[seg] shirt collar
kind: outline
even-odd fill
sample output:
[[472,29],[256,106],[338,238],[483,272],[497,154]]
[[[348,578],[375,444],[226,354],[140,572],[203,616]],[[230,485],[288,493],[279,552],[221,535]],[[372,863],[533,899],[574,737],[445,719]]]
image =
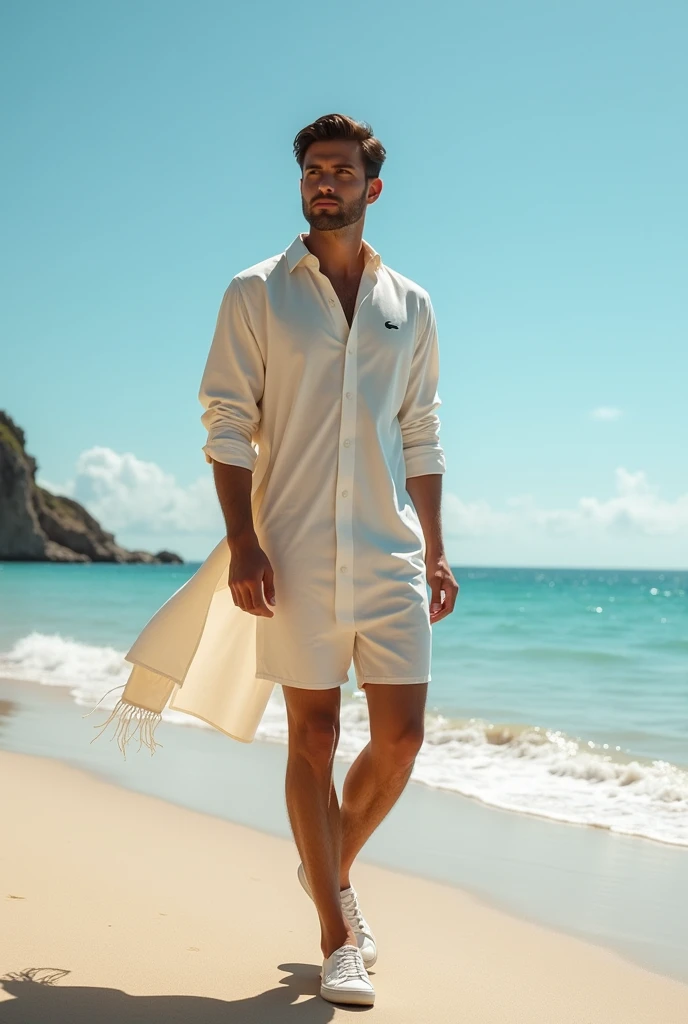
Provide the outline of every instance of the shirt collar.
[[[319,260],[307,247],[303,240],[304,233],[299,233],[286,250],[285,253],[290,273],[301,263],[315,268],[319,268]],[[363,238],[362,244],[366,257],[366,270],[369,265],[376,271],[382,262],[379,253]]]

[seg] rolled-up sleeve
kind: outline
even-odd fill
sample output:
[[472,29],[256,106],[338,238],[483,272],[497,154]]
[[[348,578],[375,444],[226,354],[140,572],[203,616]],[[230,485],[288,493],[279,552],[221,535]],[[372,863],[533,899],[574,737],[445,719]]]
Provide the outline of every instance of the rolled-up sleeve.
[[439,440],[440,420],[437,411],[442,403],[438,393],[439,371],[439,349],[437,327],[434,311],[430,301],[427,297],[424,303],[425,309],[419,313],[420,326],[411,367],[407,389],[399,414],[407,478],[428,474],[440,474],[446,471],[445,455]]
[[202,379],[198,397],[205,410],[200,420],[208,432],[207,441],[203,448],[207,463],[215,461],[253,470],[258,455],[254,443],[261,417],[260,405],[264,384],[264,363],[262,354],[251,326],[245,301],[238,279],[234,278],[226,290],[221,303],[214,334]]

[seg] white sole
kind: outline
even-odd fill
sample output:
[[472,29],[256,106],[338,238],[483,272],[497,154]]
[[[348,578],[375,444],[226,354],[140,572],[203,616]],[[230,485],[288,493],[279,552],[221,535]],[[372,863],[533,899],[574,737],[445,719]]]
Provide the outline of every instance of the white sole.
[[375,993],[348,991],[344,992],[340,989],[334,988],[321,984],[320,993],[323,998],[330,1002],[354,1005],[366,1005],[371,1006],[375,1004]]
[[[302,864],[300,862],[297,873],[300,884],[311,900],[313,899],[312,894],[305,875],[305,871]],[[377,961],[377,952],[372,959],[363,960],[365,968],[367,970],[373,967]]]

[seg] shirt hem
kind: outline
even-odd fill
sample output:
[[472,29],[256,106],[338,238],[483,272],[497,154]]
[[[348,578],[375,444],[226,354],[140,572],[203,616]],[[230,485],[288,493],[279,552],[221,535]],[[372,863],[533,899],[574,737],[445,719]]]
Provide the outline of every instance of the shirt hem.
[[393,677],[368,677],[361,680],[360,685],[370,682],[371,683],[379,682],[384,683],[400,683],[404,684],[415,683],[425,683],[431,681],[431,677],[429,674],[421,677],[416,676],[408,677],[401,677],[397,676]]
[[315,686],[304,682],[287,677],[283,677],[263,672],[256,672],[254,677],[282,684],[304,689],[317,690],[327,689],[342,685],[348,682],[348,678],[341,679],[333,683],[327,683]]

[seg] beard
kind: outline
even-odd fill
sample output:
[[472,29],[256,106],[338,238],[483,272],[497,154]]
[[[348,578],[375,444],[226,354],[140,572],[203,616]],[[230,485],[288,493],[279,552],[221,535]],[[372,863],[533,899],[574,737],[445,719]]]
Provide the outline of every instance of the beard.
[[335,200],[339,205],[338,209],[330,208],[312,209],[306,200],[302,196],[302,208],[305,219],[313,229],[321,231],[340,229],[358,221],[363,215],[367,206],[367,183],[360,196],[348,203],[343,204],[340,200]]

